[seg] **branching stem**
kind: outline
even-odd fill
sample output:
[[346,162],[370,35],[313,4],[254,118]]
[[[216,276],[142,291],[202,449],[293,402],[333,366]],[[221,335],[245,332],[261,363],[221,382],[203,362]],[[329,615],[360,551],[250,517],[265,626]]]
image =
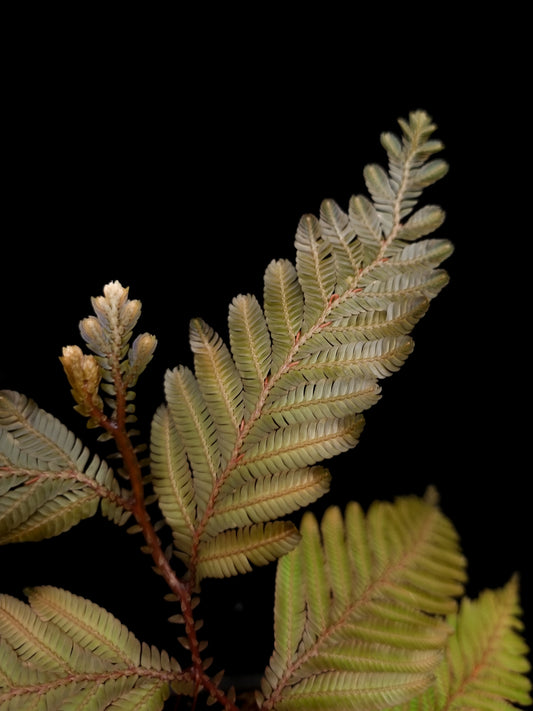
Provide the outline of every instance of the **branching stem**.
[[109,419],[101,412],[94,412],[93,415],[113,438],[130,481],[132,492],[131,511],[140,528],[156,567],[172,592],[179,600],[184,621],[188,647],[191,657],[192,666],[189,672],[195,687],[195,695],[203,688],[222,705],[226,711],[239,711],[231,701],[217,686],[204,671],[200,645],[197,635],[193,611],[192,586],[190,582],[181,580],[176,574],[163,550],[161,543],[146,507],[143,477],[137,454],[126,428],[126,390],[118,367],[113,374],[116,394],[116,410],[114,419]]

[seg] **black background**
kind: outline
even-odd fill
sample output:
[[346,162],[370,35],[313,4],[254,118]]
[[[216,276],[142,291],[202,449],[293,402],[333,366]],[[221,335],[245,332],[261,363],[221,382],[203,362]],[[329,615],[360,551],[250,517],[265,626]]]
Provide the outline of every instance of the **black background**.
[[[452,240],[456,249],[446,265],[452,280],[414,332],[416,349],[401,371],[383,383],[383,400],[367,413],[365,430],[357,448],[331,461],[332,490],[315,509],[356,499],[367,507],[372,500],[423,492],[432,483],[440,492],[442,509],[457,526],[469,564],[468,594],[505,584],[514,572],[520,572],[528,636],[531,625],[529,388],[530,176],[529,115],[524,96],[526,76],[520,33],[523,18],[512,16],[466,18],[439,13],[414,15],[324,9],[289,22],[286,13],[268,11],[233,16],[207,9],[193,14],[18,18],[11,27],[12,48],[6,54],[3,111],[3,200],[0,387],[22,391],[69,425],[91,447],[96,436],[74,412],[58,357],[64,344],[81,343],[76,324],[91,311],[89,297],[100,294],[105,283],[117,279],[144,303],[140,328],[158,336],[158,353],[137,387],[137,409],[144,432],[161,401],[164,369],[191,361],[187,338],[189,318],[200,315],[224,336],[228,304],[237,293],[261,294],[263,273],[271,258],[294,257],[293,236],[301,214],[318,211],[323,198],[333,198],[346,210],[350,195],[364,191],[362,171],[367,162],[386,162],[378,134],[397,129],[397,118],[421,107],[438,123],[451,172],[426,194],[426,201],[440,203],[449,215],[439,234]],[[143,639],[176,653],[176,629],[165,624],[172,607],[161,600],[165,590],[135,538],[96,517],[53,540],[1,548],[2,591],[18,595],[26,585],[51,584],[67,588],[107,607]],[[212,656],[233,675],[262,671],[271,651],[274,565],[234,580],[206,583],[201,611]]]

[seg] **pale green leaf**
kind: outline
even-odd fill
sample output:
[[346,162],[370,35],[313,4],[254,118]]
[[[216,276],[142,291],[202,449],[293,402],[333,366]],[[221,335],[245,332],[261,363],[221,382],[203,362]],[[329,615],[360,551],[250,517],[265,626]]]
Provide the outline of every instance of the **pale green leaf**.
[[295,424],[277,429],[249,446],[228,480],[229,485],[234,486],[258,477],[313,465],[355,446],[364,423],[361,416],[340,418],[331,418]]
[[312,215],[306,215],[301,219],[297,229],[295,241],[296,251],[296,267],[299,279],[304,295],[304,328],[309,328],[319,320],[325,309],[334,290],[336,282],[335,263],[330,250],[328,241],[322,238],[319,221]]
[[123,523],[130,513],[125,510],[126,501],[110,467],[96,456],[91,457],[90,452],[72,432],[56,418],[38,407],[34,401],[14,391],[1,391],[0,396],[0,478],[2,494],[0,498],[0,543],[20,541],[36,541],[60,534],[96,512],[100,503],[103,515],[118,523]]
[[249,415],[253,413],[263,389],[265,380],[270,370],[272,356],[270,335],[263,312],[256,298],[250,295],[238,295],[230,305],[228,321],[232,354],[244,386],[245,414]]
[[271,334],[273,350],[272,361],[272,371],[276,373],[286,361],[302,326],[304,305],[304,300],[296,269],[289,260],[277,260],[271,262],[267,268],[264,277],[264,308],[268,326]]
[[75,643],[92,654],[102,659],[127,666],[139,664],[140,659],[141,645],[135,637],[119,620],[106,610],[84,598],[73,594],[68,591],[50,586],[41,586],[25,590],[31,607],[39,618],[44,621],[46,628],[51,629],[50,621]]
[[245,526],[277,519],[311,504],[329,490],[330,475],[327,470],[319,466],[267,474],[254,479],[228,493],[224,493],[229,487],[224,487],[216,502],[214,512],[207,526],[207,532],[213,534],[228,528]]
[[399,369],[413,349],[413,342],[408,336],[399,336],[369,341],[358,341],[327,347],[311,353],[303,357],[292,370],[292,375],[304,371],[307,379],[333,378],[350,375],[365,378],[382,378],[387,377]]
[[[293,608],[300,611],[291,628],[291,637],[277,627],[281,640],[274,639],[275,649],[261,690],[270,708],[291,711],[307,708],[330,709],[360,708],[376,711],[401,703],[430,687],[452,630],[443,616],[456,607],[456,599],[463,591],[465,564],[454,529],[428,496],[428,501],[414,497],[400,498],[393,504],[376,502],[365,517],[358,504],[350,503],[343,517],[337,507],[329,507],[319,525],[313,514],[307,512],[302,519],[300,544],[279,563],[277,582],[281,587],[276,597],[275,616],[290,624],[291,606],[286,611],[281,593],[296,585],[303,589],[304,601],[294,596]],[[300,619],[304,608],[305,622]]]
[[409,241],[415,240],[428,234],[439,228],[443,223],[445,218],[445,214],[441,207],[434,205],[427,205],[414,212],[411,216],[401,228],[398,235],[399,239]]
[[[165,394],[173,425],[178,433],[194,475],[193,481],[199,517],[203,514],[219,471],[221,460],[216,425],[192,371],[183,365],[165,374]],[[180,454],[180,463],[184,466]]]
[[190,552],[191,543],[196,523],[196,504],[194,483],[184,445],[167,406],[162,405],[156,412],[152,421],[151,436],[151,471],[154,490],[158,497],[159,504],[166,521],[172,530],[176,547],[179,551],[187,556]]
[[386,308],[374,310],[364,310],[337,318],[308,339],[301,349],[301,355],[321,349],[326,346],[330,346],[357,341],[370,341],[392,336],[406,335],[410,333],[418,322],[427,312],[430,301],[421,296],[416,296],[410,299],[391,301]]
[[526,706],[533,704],[531,693],[532,686],[528,674],[530,668],[527,658],[528,649],[521,634],[523,627],[521,620],[521,610],[518,597],[518,581],[514,577],[503,589],[484,591],[477,600],[464,599],[454,623],[455,633],[451,639],[447,658],[449,662],[448,671],[450,678],[448,708],[452,711],[469,708],[475,698],[480,709],[490,708],[501,709],[508,708],[508,703]]
[[286,693],[275,707],[276,711],[308,711],[313,708],[319,711],[375,711],[386,708],[395,703],[412,698],[412,696],[420,693],[429,685],[428,676],[424,674],[416,674],[404,675],[392,673],[384,673],[333,671],[327,670],[297,683],[288,689]]
[[390,711],[507,711],[512,708],[531,706],[533,702],[531,695],[530,666],[528,658],[528,648],[522,636],[523,628],[518,593],[518,582],[515,576],[504,588],[497,590],[486,590],[476,599],[463,598],[458,613],[449,617],[453,632],[448,644],[446,654],[441,660],[433,685],[424,693],[407,704],[396,706]]
[[282,668],[287,668],[291,663],[297,652],[304,633],[306,614],[305,592],[302,575],[302,557],[297,555],[286,555],[278,560],[276,575],[274,612],[274,630],[275,646]]
[[198,554],[198,567],[197,574],[198,580],[208,577],[216,578],[229,577],[251,571],[254,566],[262,566],[269,563],[292,550],[297,544],[300,538],[298,531],[290,522],[278,521],[234,529],[221,533],[214,537],[201,541]]
[[230,459],[244,412],[243,385],[236,366],[226,345],[218,334],[201,319],[193,319],[190,325],[190,343],[194,356],[195,374],[201,391],[216,426],[218,442],[223,464]]
[[364,280],[364,291],[358,295],[359,304],[365,304],[366,308],[377,309],[386,309],[391,301],[395,301],[422,297],[431,300],[448,284],[449,279],[448,275],[444,270],[428,269],[424,271],[417,270],[413,271],[406,270],[389,277],[390,270],[382,266],[382,274],[386,277],[382,279],[378,270],[369,274],[368,279]]
[[358,238],[363,245],[365,258],[365,264],[371,263],[376,257],[380,249],[382,240],[384,236],[382,222],[374,204],[365,195],[356,195],[351,198],[349,202],[349,214],[350,222]]
[[[380,389],[375,380],[358,377],[344,377],[336,380],[327,378],[323,378],[315,382],[305,381],[276,397],[271,397],[265,404],[263,416],[268,422],[272,421],[277,425],[282,426],[331,417],[341,418],[364,411],[376,403],[380,396]],[[261,421],[258,421],[257,430],[261,429]]]
[[361,265],[363,257],[362,244],[357,238],[355,227],[351,221],[349,215],[342,210],[334,200],[324,200],[320,207],[320,231],[323,238],[328,241],[335,261],[336,277],[336,293],[342,293],[352,283]]
[[104,708],[126,711],[161,711],[169,692],[169,682],[183,694],[192,694],[193,683],[177,662],[166,653],[142,644],[114,616],[94,603],[60,589],[47,586],[28,590],[29,604],[7,595],[0,596],[0,708],[15,711],[60,709],[64,711],[100,711]]

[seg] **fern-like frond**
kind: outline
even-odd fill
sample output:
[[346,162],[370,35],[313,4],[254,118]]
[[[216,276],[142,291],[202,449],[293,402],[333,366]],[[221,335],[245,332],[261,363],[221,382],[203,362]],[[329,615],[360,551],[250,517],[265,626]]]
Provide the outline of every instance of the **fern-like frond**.
[[353,276],[357,273],[363,262],[363,250],[361,241],[357,237],[355,226],[351,223],[349,215],[344,212],[334,200],[329,199],[323,201],[320,207],[320,227],[322,238],[328,242],[335,263],[336,279],[336,292],[342,294],[353,280]]
[[249,295],[238,295],[230,305],[228,320],[231,349],[238,370],[242,380],[244,390],[245,414],[246,418],[251,416],[263,390],[264,382],[270,370],[272,357],[271,338],[263,311],[255,296]]
[[526,707],[533,705],[531,694],[532,685],[529,678],[530,666],[527,656],[529,650],[521,634],[523,630],[517,580],[514,576],[507,585],[498,590],[486,590],[476,599],[463,598],[458,613],[448,617],[454,632],[448,642],[446,653],[437,669],[435,681],[429,689],[409,703],[395,707],[390,711],[506,711],[511,708]]
[[289,260],[275,260],[270,263],[266,270],[264,277],[264,306],[268,327],[271,334],[273,351],[272,360],[272,372],[277,373],[286,362],[288,357],[302,326],[304,307],[304,298],[295,266]]
[[305,215],[300,221],[296,233],[295,241],[296,253],[296,268],[304,296],[304,314],[303,329],[309,329],[319,322],[328,305],[330,297],[334,291],[336,283],[335,261],[331,252],[330,242],[322,237],[319,220],[314,215]]
[[74,434],[57,419],[38,407],[35,402],[14,391],[1,391],[0,396],[0,478],[2,493],[0,500],[0,543],[20,541],[35,541],[57,535],[69,529],[83,519],[94,515],[101,501],[102,514],[118,523],[123,523],[129,516],[126,500],[111,469],[96,456],[91,458],[89,451]]
[[158,497],[160,507],[166,521],[171,528],[176,548],[182,558],[188,559],[196,525],[196,497],[192,474],[184,445],[168,407],[162,405],[154,415],[151,431],[151,471],[154,490]]
[[341,316],[333,321],[326,327],[312,335],[301,348],[301,355],[310,354],[328,347],[361,341],[375,341],[387,337],[395,337],[409,334],[417,323],[425,314],[429,306],[429,300],[421,296],[415,298],[390,302],[386,310],[362,310],[345,316]]
[[301,371],[305,374],[306,379],[333,378],[341,377],[346,374],[352,374],[360,378],[384,378],[397,371],[405,361],[412,351],[414,346],[412,339],[407,336],[392,336],[371,341],[356,341],[319,349],[304,356],[291,370],[291,375],[286,378],[286,384],[291,378],[293,382]]
[[257,477],[278,473],[282,471],[301,468],[332,457],[355,446],[363,427],[363,418],[359,416],[349,416],[342,418],[334,417],[314,420],[281,427],[252,443],[246,450],[228,479],[223,492],[241,482],[246,482]]
[[[413,349],[412,330],[449,278],[440,266],[453,250],[448,240],[426,237],[443,222],[444,212],[436,206],[417,207],[421,190],[445,173],[445,163],[429,159],[442,148],[431,136],[435,128],[425,112],[416,112],[400,124],[404,136],[384,135],[381,142],[388,154],[388,170],[372,164],[363,171],[369,195],[353,197],[346,213],[332,199],[322,202],[319,217],[304,215],[298,223],[295,238],[296,263],[283,259],[270,262],[264,276],[263,306],[253,295],[238,295],[231,303],[228,316],[229,344],[200,318],[191,323],[190,340],[194,358],[194,371],[181,366],[166,376],[166,399],[175,432],[170,438],[170,420],[165,441],[159,422],[154,447],[157,472],[156,484],[181,556],[192,555],[191,568],[199,570],[194,559],[201,546],[209,546],[212,536],[250,523],[245,512],[249,505],[251,522],[267,524],[266,511],[282,515],[294,510],[296,502],[308,500],[300,495],[296,477],[291,491],[289,472],[302,471],[356,445],[363,425],[362,413],[376,402],[382,392],[377,382],[399,370]],[[194,519],[191,547],[185,541]],[[274,485],[277,476],[284,485]],[[257,494],[267,497],[258,503]],[[184,501],[191,507],[185,514]]]
[[[467,709],[507,709],[509,703],[527,707],[533,704],[531,693],[532,686],[528,674],[530,667],[527,657],[528,649],[520,633],[523,629],[518,592],[518,580],[514,578],[501,590],[485,590],[477,600],[463,599],[458,615],[452,619],[455,633],[450,640],[444,665],[448,673],[446,708],[452,711]],[[444,679],[442,672],[438,678]]]
[[90,601],[58,588],[42,587],[28,590],[29,605],[8,595],[0,595],[0,707],[14,711],[32,708],[60,708],[66,710],[114,708],[129,711],[162,709],[170,687],[183,694],[192,694],[193,685],[178,663],[165,652],[142,643],[110,613]]
[[[200,517],[205,510],[219,471],[221,458],[216,423],[209,410],[198,383],[192,371],[183,365],[171,371],[167,371],[165,378],[165,393],[172,421],[180,437],[179,448],[184,447],[194,475],[193,483]],[[164,470],[160,470],[160,477],[164,475]]]
[[320,466],[302,468],[278,472],[255,478],[230,493],[221,496],[217,501],[215,510],[206,527],[206,532],[211,535],[215,534],[225,529],[250,525],[278,519],[298,509],[309,505],[328,491],[331,477],[328,470]]
[[251,442],[260,430],[272,429],[273,425],[282,426],[326,418],[332,415],[337,418],[341,418],[364,411],[376,403],[380,396],[380,388],[374,380],[347,376],[335,380],[326,378],[310,382],[306,379],[292,389],[284,392],[277,397],[271,397],[265,404],[264,413],[250,437]]
[[291,551],[297,544],[300,539],[300,534],[291,522],[275,521],[226,531],[201,543],[198,555],[198,580],[207,577],[221,578],[251,571],[253,565],[261,566],[271,562]]
[[190,326],[190,338],[191,348],[194,354],[195,373],[199,386],[216,426],[218,441],[223,463],[227,463],[233,451],[244,412],[243,385],[237,368],[226,345],[218,334],[200,319],[194,319]]
[[450,522],[433,503],[415,497],[399,498],[394,504],[376,502],[366,515],[356,503],[349,503],[343,516],[337,507],[328,508],[320,524],[311,513],[304,514],[301,528],[302,540],[298,547],[278,562],[275,610],[275,648],[262,685],[261,709],[299,709],[382,709],[405,701],[429,687],[442,656],[442,651],[452,630],[444,617],[456,608],[456,597],[462,593],[465,576],[465,561],[459,549],[457,536]]
[[378,211],[371,200],[363,195],[356,195],[351,198],[349,202],[349,214],[350,224],[356,233],[358,242],[363,256],[363,264],[371,264],[378,258],[384,239],[384,233],[382,224]]
[[432,137],[436,128],[427,114],[422,111],[414,111],[409,116],[409,120],[399,119],[403,135],[401,140],[393,133],[382,133],[381,142],[387,153],[389,164],[388,174],[378,166],[368,166],[365,172],[365,180],[369,191],[374,200],[385,234],[389,234],[398,228],[398,223],[411,214],[417,203],[423,189],[428,187],[445,175],[448,169],[446,162],[440,159],[428,160],[443,149],[442,143]]

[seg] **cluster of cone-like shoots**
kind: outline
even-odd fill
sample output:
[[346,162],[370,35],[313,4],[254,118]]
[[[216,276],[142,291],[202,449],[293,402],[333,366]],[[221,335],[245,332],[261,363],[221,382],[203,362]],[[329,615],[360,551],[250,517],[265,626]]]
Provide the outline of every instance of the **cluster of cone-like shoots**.
[[88,426],[93,427],[100,425],[103,408],[103,401],[99,394],[100,388],[112,399],[107,402],[116,412],[118,398],[123,400],[129,419],[133,419],[133,404],[125,405],[126,401],[133,401],[134,395],[131,389],[152,358],[157,342],[153,335],[146,333],[141,334],[130,344],[132,333],[141,313],[141,301],[128,299],[128,288],[124,288],[117,280],[104,286],[104,295],[92,298],[92,305],[96,316],[89,316],[80,322],[81,335],[94,355],[85,355],[78,346],[66,346],[60,359],[72,389],[72,394],[77,404],[75,409],[88,419]]

